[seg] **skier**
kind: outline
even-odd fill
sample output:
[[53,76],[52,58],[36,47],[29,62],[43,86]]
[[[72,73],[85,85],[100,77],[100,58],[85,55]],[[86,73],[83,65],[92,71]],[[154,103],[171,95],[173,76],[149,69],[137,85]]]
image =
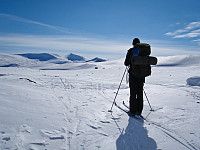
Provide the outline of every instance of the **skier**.
[[126,55],[126,59],[125,60],[124,65],[129,67],[129,71],[128,69],[129,75],[129,79],[130,95],[130,99],[129,104],[130,102],[130,108],[129,113],[134,116],[136,115],[140,115],[142,114],[143,106],[143,88],[145,81],[145,77],[143,76],[135,76],[135,75],[140,68],[141,66],[132,65],[131,60],[132,56],[138,56],[139,52],[138,49],[134,49],[134,46],[139,43],[140,43],[140,40],[137,38],[135,38],[132,43],[133,47],[129,49]]

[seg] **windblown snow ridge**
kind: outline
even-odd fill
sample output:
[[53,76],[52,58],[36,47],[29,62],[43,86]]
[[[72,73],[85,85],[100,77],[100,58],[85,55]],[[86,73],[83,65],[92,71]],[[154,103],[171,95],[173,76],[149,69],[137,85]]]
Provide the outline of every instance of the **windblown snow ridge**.
[[157,66],[187,66],[196,65],[200,65],[200,55],[180,55],[176,56],[170,56],[162,57],[158,57],[158,62]]

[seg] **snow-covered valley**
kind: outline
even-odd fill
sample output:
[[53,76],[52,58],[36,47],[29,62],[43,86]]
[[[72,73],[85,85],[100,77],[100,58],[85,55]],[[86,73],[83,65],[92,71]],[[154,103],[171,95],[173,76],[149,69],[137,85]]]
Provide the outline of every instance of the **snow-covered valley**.
[[[144,105],[143,116],[147,119],[142,122],[130,117],[121,110],[114,106],[112,113],[107,111],[110,109],[125,68],[123,64],[124,59],[104,62],[96,62],[66,63],[62,64],[52,63],[52,60],[43,62],[28,59],[20,56],[16,56],[5,54],[0,54],[0,70],[0,149],[21,150],[83,150],[81,149],[92,150],[98,149],[107,150],[154,150],[158,149],[167,150],[171,149],[178,150],[192,149],[196,150],[200,149],[200,88],[199,84],[200,80],[200,56],[184,56],[162,57],[158,58],[158,66],[152,66],[152,75],[146,78],[145,91],[152,107],[156,111],[151,111],[148,103],[144,95]],[[116,100],[119,105],[125,109],[122,102],[129,103],[129,87],[124,78]],[[8,64],[18,64],[14,66]]]

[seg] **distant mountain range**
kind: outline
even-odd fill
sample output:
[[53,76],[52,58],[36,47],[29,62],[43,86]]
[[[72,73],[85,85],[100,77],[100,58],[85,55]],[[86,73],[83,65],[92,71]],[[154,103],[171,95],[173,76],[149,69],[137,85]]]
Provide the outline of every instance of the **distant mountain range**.
[[65,57],[67,58],[62,58],[62,61],[57,61],[57,62],[55,61],[61,58],[61,57],[56,54],[42,53],[27,53],[23,54],[16,54],[22,56],[29,59],[33,59],[41,61],[45,61],[54,60],[56,64],[61,64],[66,63],[70,61],[75,62],[102,62],[107,61],[104,59],[96,57],[90,60],[85,60],[87,59],[82,56],[76,54],[70,53],[70,54]]
[[[42,53],[36,53],[16,54],[10,54],[0,53],[0,67],[21,67],[34,69],[47,70],[68,70],[87,69],[92,68],[96,69],[97,68],[101,68],[99,63],[96,62],[102,62],[107,60],[99,58],[98,57],[91,59],[90,60],[78,55],[72,53],[66,56],[67,57],[62,57],[56,54]],[[200,65],[200,55],[183,55],[179,56],[172,56],[158,57],[158,62],[157,67],[161,67],[188,66],[195,66]],[[122,59],[109,61],[103,64],[114,64],[123,65],[124,58]]]
[[42,70],[66,70],[81,69],[96,68],[98,65],[99,64],[95,62],[102,62],[107,60],[103,59],[97,57],[93,59],[89,60],[79,55],[78,55],[71,53],[65,57],[62,57],[56,54],[42,53],[35,53],[15,54],[6,54],[0,53],[0,67],[17,67],[34,68]]

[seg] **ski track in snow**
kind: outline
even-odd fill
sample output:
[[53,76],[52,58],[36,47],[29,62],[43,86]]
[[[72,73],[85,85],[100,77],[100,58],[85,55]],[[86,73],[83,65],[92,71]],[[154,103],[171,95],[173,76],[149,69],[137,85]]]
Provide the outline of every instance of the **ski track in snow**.
[[[114,106],[113,113],[108,112],[112,103],[124,69],[123,66],[117,67],[113,64],[106,63],[102,63],[102,69],[71,70],[63,71],[49,70],[51,71],[23,68],[1,68],[0,83],[1,112],[0,137],[0,149],[27,149],[31,150],[58,149],[72,150],[77,149],[115,149],[119,150],[140,149],[148,149],[152,150],[159,149],[192,149],[196,150],[200,149],[200,131],[198,127],[200,125],[198,112],[200,108],[200,96],[199,87],[193,87],[186,85],[186,79],[196,74],[200,73],[198,67],[194,66],[187,70],[186,67],[178,67],[174,68],[166,67],[154,67],[152,76],[146,79],[145,90],[155,112],[150,112],[148,104],[146,100],[144,102],[144,110],[143,114],[147,119],[143,122],[139,122],[126,114]],[[122,100],[128,103],[129,93],[129,89],[124,79],[116,101],[122,104]],[[177,72],[183,71],[182,75],[175,72]]]

